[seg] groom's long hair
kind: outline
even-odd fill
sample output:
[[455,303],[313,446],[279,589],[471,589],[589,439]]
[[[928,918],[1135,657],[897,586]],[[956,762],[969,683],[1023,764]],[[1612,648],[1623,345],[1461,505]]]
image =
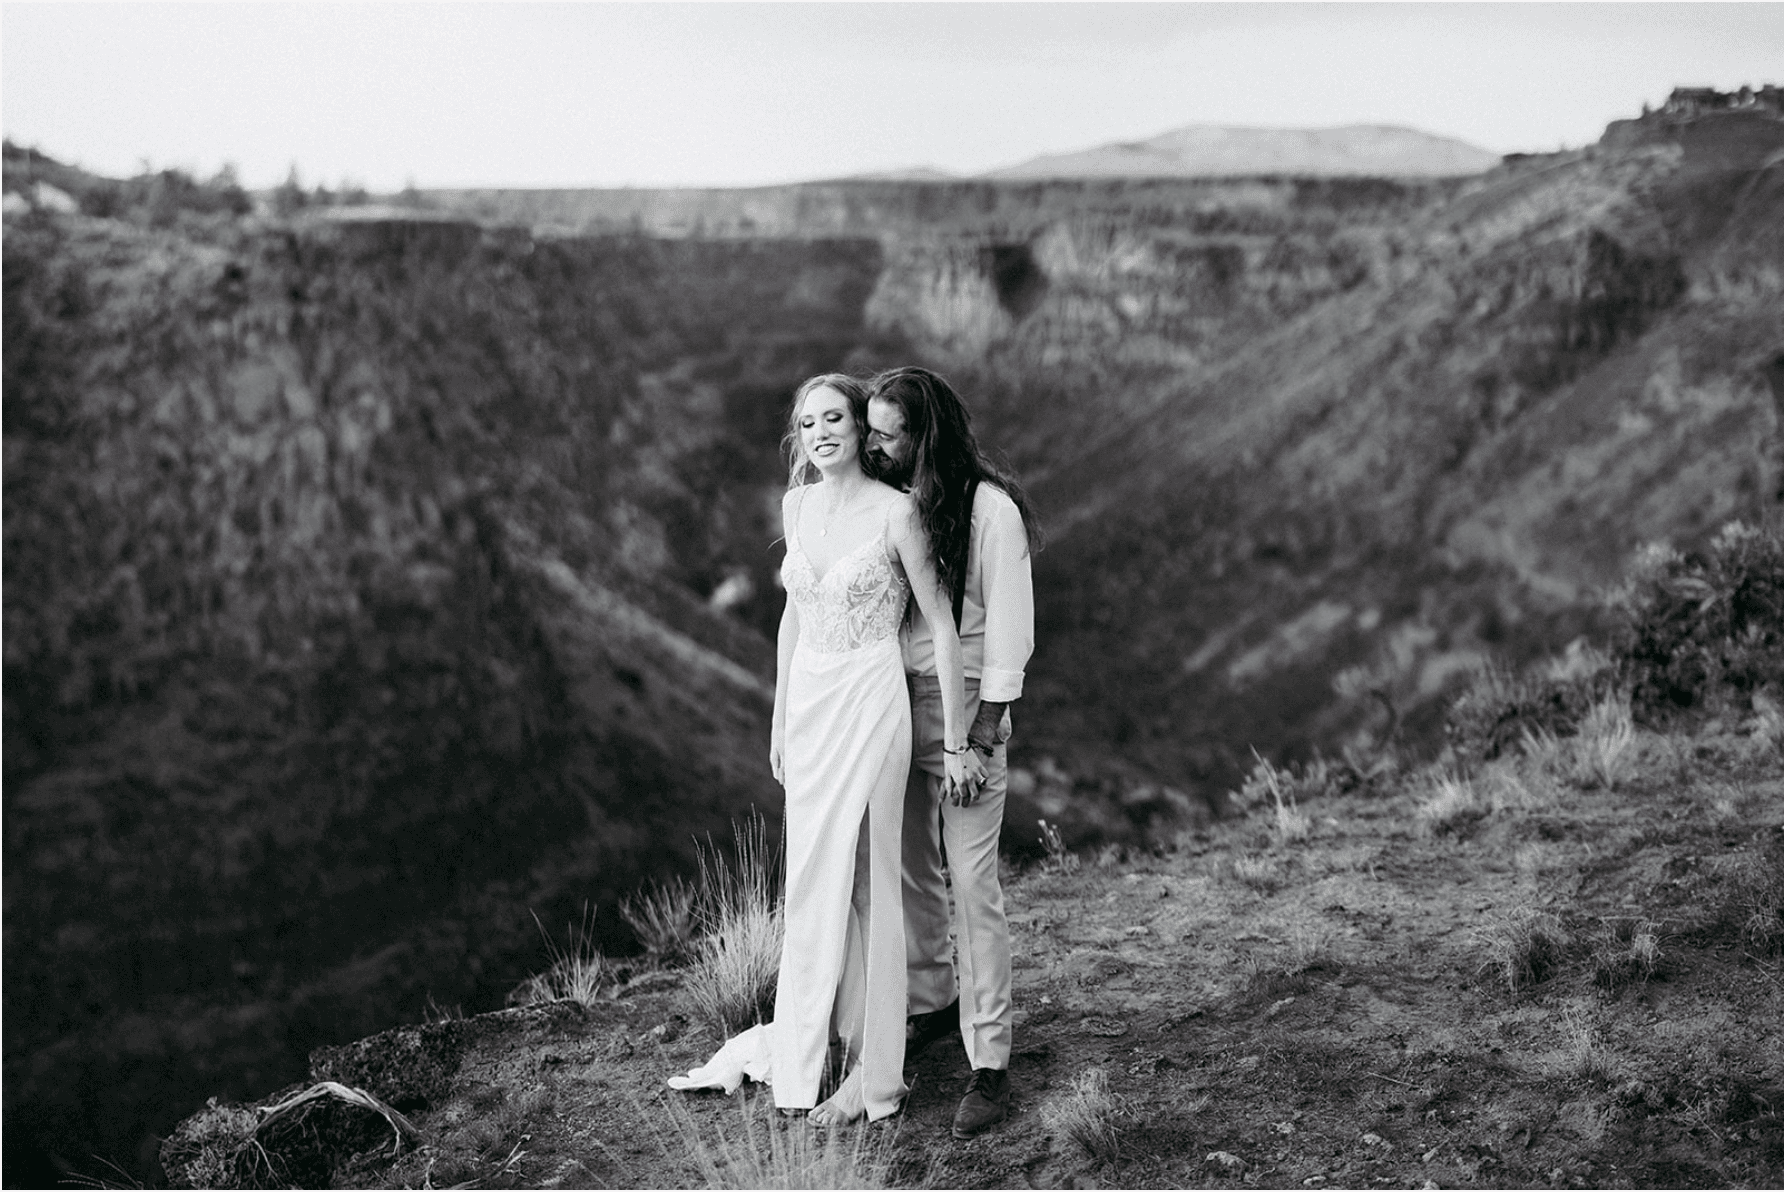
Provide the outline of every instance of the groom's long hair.
[[989,482],[1004,491],[1018,507],[1031,553],[1043,546],[1040,527],[1024,490],[1011,472],[988,457],[978,445],[967,406],[945,379],[928,369],[912,366],[892,369],[877,375],[869,386],[869,398],[889,401],[900,409],[913,444],[910,490],[927,537],[940,581],[951,595],[955,623],[960,624],[965,589],[973,504],[979,484]]

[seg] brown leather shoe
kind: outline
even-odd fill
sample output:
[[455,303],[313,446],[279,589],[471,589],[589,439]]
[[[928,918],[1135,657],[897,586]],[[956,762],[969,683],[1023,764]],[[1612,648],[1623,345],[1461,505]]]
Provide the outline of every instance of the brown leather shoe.
[[952,1126],[953,1137],[967,1139],[1007,1119],[1010,1099],[1010,1089],[1007,1071],[985,1068],[974,1070],[969,1090],[958,1107]]
[[950,1005],[940,1010],[911,1016],[907,1021],[907,1036],[905,1050],[906,1061],[914,1058],[934,1042],[951,1034],[958,1035],[960,1024],[960,999],[955,999]]

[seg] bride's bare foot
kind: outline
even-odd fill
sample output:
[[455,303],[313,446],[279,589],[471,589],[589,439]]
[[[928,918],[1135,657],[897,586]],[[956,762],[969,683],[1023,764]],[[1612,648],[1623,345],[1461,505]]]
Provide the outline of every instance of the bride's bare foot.
[[807,1119],[811,1124],[820,1128],[827,1128],[856,1121],[865,1116],[864,1096],[862,1090],[861,1066],[857,1065],[832,1097],[810,1111]]

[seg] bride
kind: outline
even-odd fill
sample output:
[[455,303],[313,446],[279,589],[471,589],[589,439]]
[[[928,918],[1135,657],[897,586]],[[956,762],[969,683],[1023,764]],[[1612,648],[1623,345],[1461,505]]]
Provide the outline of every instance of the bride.
[[[773,1021],[737,1035],[706,1067],[670,1081],[674,1087],[734,1086],[741,1072],[769,1078],[777,1108],[811,1110],[810,1121],[823,1126],[895,1113],[908,1090],[903,1081],[906,983],[900,864],[904,790],[911,756],[911,713],[898,636],[911,596],[936,632],[950,787],[960,782],[966,734],[962,663],[949,598],[941,586],[911,497],[868,477],[862,467],[868,397],[862,381],[828,373],[806,381],[795,394],[789,432],[790,486],[781,506],[787,550],[781,573],[789,597],[780,623],[770,762],[786,793],[785,937]],[[832,1036],[845,1043],[848,1074],[832,1097],[816,1105]]]

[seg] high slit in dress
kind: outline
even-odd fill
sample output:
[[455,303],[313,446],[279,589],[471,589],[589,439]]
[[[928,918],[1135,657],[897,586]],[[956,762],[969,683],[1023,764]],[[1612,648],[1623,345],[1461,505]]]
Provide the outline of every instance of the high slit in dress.
[[832,1035],[844,1040],[850,1064],[861,1066],[863,1099],[870,1121],[895,1113],[907,1091],[903,1081],[906,989],[901,883],[901,845],[904,792],[911,755],[911,712],[898,636],[909,595],[908,582],[892,561],[885,530],[844,555],[820,577],[799,542],[794,516],[781,578],[797,612],[798,638],[789,671],[782,763],[785,788],[786,928],[773,1021],[735,1036],[705,1067],[670,1081],[672,1087],[736,1087],[743,1075],[769,1079],[778,1108],[813,1108],[817,1103]]

